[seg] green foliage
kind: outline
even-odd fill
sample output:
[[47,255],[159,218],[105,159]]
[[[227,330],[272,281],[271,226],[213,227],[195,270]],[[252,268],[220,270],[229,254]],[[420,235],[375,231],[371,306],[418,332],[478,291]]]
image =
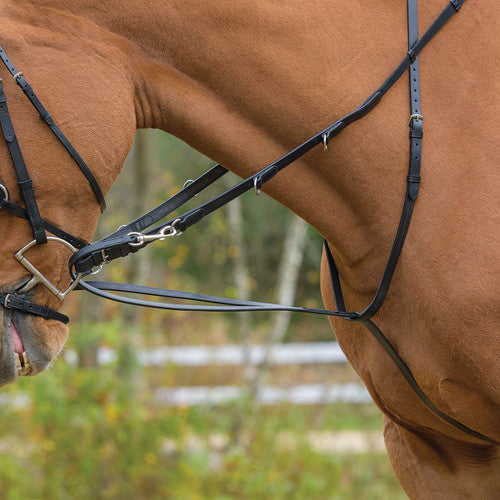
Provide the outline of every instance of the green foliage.
[[[304,437],[309,430],[325,428],[335,430],[363,423],[341,406],[326,407],[319,417],[317,410],[288,407],[269,408],[253,411],[245,401],[225,407],[164,408],[156,406],[149,390],[138,390],[138,382],[121,377],[111,367],[88,370],[69,366],[61,360],[48,374],[20,380],[17,387],[7,389],[12,395],[20,391],[29,395],[31,402],[27,407],[3,407],[0,441],[4,451],[0,456],[0,490],[5,500],[25,499],[28,490],[30,499],[232,499],[269,499],[403,498],[385,455],[336,455],[316,452]],[[232,439],[235,423],[243,410],[247,416],[243,419],[243,443]],[[369,427],[380,426],[380,419],[370,406],[359,412],[366,415]],[[215,449],[210,444],[212,437],[230,436],[227,442]],[[276,439],[283,431],[289,437],[284,440]]]
[[[174,385],[180,381],[175,366],[141,370],[136,363],[137,345],[211,343],[234,341],[239,335],[238,319],[211,315],[192,316],[182,313],[143,312],[140,318],[113,304],[99,302],[99,309],[89,300],[71,330],[71,343],[87,368],[69,366],[60,358],[48,372],[33,378],[25,378],[1,391],[14,396],[29,395],[29,403],[3,406],[0,436],[0,498],[6,500],[127,499],[220,500],[238,499],[303,500],[404,498],[385,454],[336,454],[317,451],[306,438],[308,431],[339,431],[348,429],[381,430],[380,414],[373,405],[350,406],[340,404],[310,408],[284,406],[255,408],[244,399],[222,407],[167,408],[154,403],[153,388],[158,385]],[[233,261],[238,250],[231,246],[226,212],[222,209],[182,236],[150,248],[147,272],[137,272],[139,278],[147,275],[148,285],[235,296]],[[252,299],[275,300],[276,276],[290,213],[271,199],[249,193],[243,198],[244,240],[248,255]],[[154,179],[149,209],[177,191],[187,179],[198,177],[212,163],[175,139],[155,131],[155,142],[148,166]],[[319,264],[322,238],[310,231],[297,292],[297,303],[319,307]],[[138,215],[134,203],[124,204],[136,182],[128,167],[108,198],[110,209],[103,218],[100,229],[101,236]],[[325,318],[294,316],[290,336],[295,340],[321,340],[333,338]],[[129,267],[117,263],[109,266],[102,279],[123,280],[134,265],[138,268],[141,262],[131,255]],[[113,347],[119,355],[115,364],[101,368],[93,366],[99,345]],[[264,338],[271,325],[269,314],[254,315],[251,341]],[[76,296],[66,306],[74,319],[81,307]],[[188,209],[208,198],[202,194],[182,208]],[[228,188],[224,180],[207,194],[211,195]],[[90,323],[89,316],[101,322]],[[191,383],[197,383],[190,371]]]

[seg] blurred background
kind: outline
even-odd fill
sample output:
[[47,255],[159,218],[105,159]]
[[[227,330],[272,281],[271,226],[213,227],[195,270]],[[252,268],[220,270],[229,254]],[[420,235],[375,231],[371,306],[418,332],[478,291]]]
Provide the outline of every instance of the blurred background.
[[[170,312],[127,307],[75,291],[66,303],[63,311],[71,316],[70,337],[65,350],[49,371],[34,378],[24,378],[0,392],[2,423],[0,431],[0,498],[9,499],[210,499],[406,499],[393,474],[383,446],[381,415],[336,343],[326,318],[284,313],[243,313],[233,314]],[[107,266],[97,278],[248,299],[322,307],[319,289],[319,267],[322,242],[321,237],[290,212],[263,194],[258,198],[251,192],[210,216],[178,238],[155,244],[135,255]],[[101,219],[95,240],[152,208],[210,167],[212,162],[176,139],[157,130],[140,130],[121,176],[108,197],[108,209]],[[235,175],[230,173],[183,208],[190,208],[238,181]]]

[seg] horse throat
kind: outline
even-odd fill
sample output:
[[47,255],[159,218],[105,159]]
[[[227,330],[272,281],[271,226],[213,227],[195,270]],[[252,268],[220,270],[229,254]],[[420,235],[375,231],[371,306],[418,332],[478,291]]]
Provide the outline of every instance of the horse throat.
[[[216,2],[209,5],[151,2],[151,10],[136,12],[119,22],[113,10],[101,23],[127,39],[134,49],[133,76],[136,92],[137,125],[158,127],[180,138],[211,158],[242,176],[247,176],[274,160],[361,103],[383,80],[406,51],[405,8],[387,12],[357,11],[355,7],[314,5],[291,4],[279,7],[264,3],[257,4]],[[407,86],[405,82],[395,88],[379,108],[333,142],[327,152],[315,150],[282,172],[265,189],[267,193],[305,219],[330,241],[341,259],[341,264],[350,268],[383,269],[383,259],[379,256],[386,248],[399,215],[407,165]],[[372,25],[375,13],[384,27],[376,36],[363,30],[363,26]],[[373,291],[377,281],[365,279],[352,284],[355,288]],[[392,40],[385,40],[385,31],[395,33]],[[378,61],[368,68],[364,61]],[[132,29],[144,25],[152,30]],[[351,36],[354,30],[360,37]]]

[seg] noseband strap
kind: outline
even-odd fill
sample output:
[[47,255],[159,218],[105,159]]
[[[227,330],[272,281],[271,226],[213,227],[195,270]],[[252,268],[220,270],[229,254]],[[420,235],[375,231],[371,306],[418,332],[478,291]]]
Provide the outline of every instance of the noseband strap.
[[69,317],[47,306],[45,306],[32,302],[25,298],[15,294],[8,293],[6,294],[0,294],[0,305],[5,308],[19,311],[28,314],[42,317],[48,320],[55,320],[67,325],[69,322]]

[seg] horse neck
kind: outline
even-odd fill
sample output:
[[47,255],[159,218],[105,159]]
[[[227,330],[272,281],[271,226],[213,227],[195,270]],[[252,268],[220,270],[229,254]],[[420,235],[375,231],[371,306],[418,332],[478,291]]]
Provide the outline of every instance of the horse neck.
[[[346,1],[327,6],[322,2],[291,2],[277,6],[267,2],[239,2],[189,5],[157,7],[159,11],[144,14],[155,18],[143,22],[156,28],[145,38],[135,38],[140,56],[135,66],[140,69],[138,83],[138,118],[140,126],[157,126],[181,138],[208,156],[242,176],[248,176],[285,153],[344,114],[358,106],[387,75],[406,50],[406,14],[404,6],[376,13],[383,25],[378,39],[362,28],[373,24],[376,8],[350,8]],[[389,101],[392,110],[382,129],[385,106],[330,145],[328,153],[318,149],[285,170],[264,190],[305,219],[330,240],[344,262],[353,267],[377,254],[380,242],[389,238],[401,204],[407,161],[407,88],[401,84]],[[383,40],[386,30],[395,34],[390,40]]]
[[[72,1],[47,0],[36,4],[70,12],[102,27],[110,43],[127,53],[128,69],[135,86],[135,109],[138,127],[157,127],[173,134],[241,176],[248,176],[285,153],[357,106],[384,80],[406,51],[406,2],[369,2],[360,6],[354,2],[293,1],[282,4],[237,0],[208,2],[151,0],[140,8],[131,0],[102,3],[91,0]],[[368,116],[345,131],[331,144],[327,152],[317,149],[282,172],[265,188],[266,192],[309,222],[331,242],[343,266],[354,268],[361,265],[380,269],[396,224],[405,187],[408,142],[406,125],[409,113],[407,84],[404,77]],[[427,26],[442,7],[441,2],[429,2],[421,7],[421,25]],[[363,280],[372,289],[377,281]],[[435,64],[443,63],[437,56]]]

